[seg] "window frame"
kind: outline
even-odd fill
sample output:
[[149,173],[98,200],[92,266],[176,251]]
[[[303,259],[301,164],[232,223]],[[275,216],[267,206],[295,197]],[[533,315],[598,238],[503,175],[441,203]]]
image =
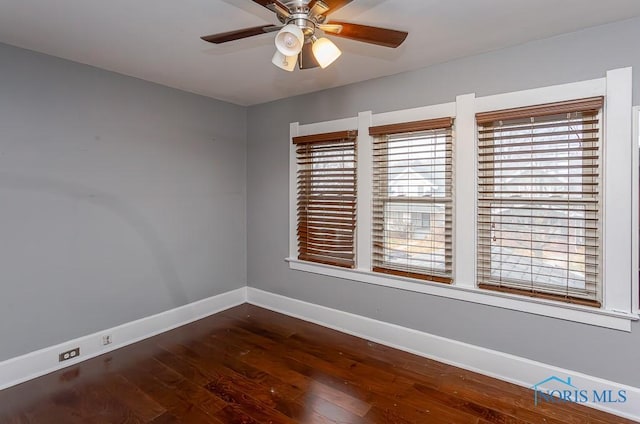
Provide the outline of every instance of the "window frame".
[[[296,156],[298,164],[297,187],[297,209],[298,259],[349,268],[355,267],[355,239],[357,183],[356,179],[357,161],[357,131],[341,131],[303,136],[293,138],[293,142],[296,146]],[[332,168],[329,177],[332,181],[327,182],[327,169],[319,165],[328,163],[343,165],[339,168]],[[344,238],[350,238],[349,251],[345,250]],[[336,207],[339,212],[327,213],[325,208]],[[340,178],[350,176],[351,173],[353,180],[349,181]],[[351,194],[352,200],[345,199],[344,194]],[[331,191],[327,200],[327,188]],[[343,166],[352,163],[352,167]],[[300,162],[305,164],[300,168]],[[341,173],[336,176],[336,170]],[[300,211],[300,205],[305,206]],[[326,154],[328,148],[330,155]],[[351,160],[345,159],[352,156]]]
[[[383,260],[374,264],[372,271],[386,274],[403,276],[451,285],[453,277],[453,266],[448,267],[445,263],[453,261],[453,234],[447,233],[445,222],[449,221],[453,232],[453,214],[455,209],[453,195],[455,167],[453,157],[455,151],[453,142],[455,121],[452,117],[445,117],[441,119],[403,122],[398,125],[386,125],[370,127],[369,132],[375,150],[377,144],[379,150],[389,152],[389,144],[395,141],[383,138],[419,133],[426,134],[428,139],[433,139],[433,132],[443,133],[445,152],[445,166],[450,167],[450,179],[446,179],[443,185],[446,193],[445,197],[434,197],[406,196],[402,198],[392,197],[388,189],[389,183],[389,175],[381,169],[377,168],[378,164],[382,162],[386,165],[389,155],[385,155],[383,159],[374,160],[374,186],[384,181],[385,190],[381,191],[373,190],[373,218],[377,223],[386,227],[387,221],[386,213],[379,210],[386,210],[387,205],[402,204],[431,206],[441,204],[444,210],[445,264],[445,272],[410,266],[398,266]],[[425,213],[429,217],[429,228],[432,228],[432,214],[422,212],[420,218],[423,223]],[[387,243],[384,229],[378,236],[383,237],[383,246]],[[376,220],[376,207],[382,216]],[[383,173],[376,176],[376,170]],[[372,252],[372,260],[377,255]],[[448,235],[450,239],[446,241]]]
[[[297,218],[297,156],[296,151],[297,147],[293,142],[293,137],[298,137],[317,134],[330,133],[341,131],[350,131],[357,127],[358,122],[356,118],[349,118],[336,121],[325,122],[301,126],[297,123],[290,124],[290,132],[291,136],[289,141],[290,153],[289,173],[290,177],[289,186],[289,237],[289,258],[298,258]],[[357,236],[357,223],[356,225],[356,238]]]
[[[358,143],[356,255],[356,268],[346,269],[297,260],[295,200],[296,176],[295,149],[290,150],[290,254],[287,260],[290,269],[459,300],[624,331],[631,331],[631,322],[638,320],[638,301],[633,300],[632,292],[637,293],[637,268],[632,260],[632,251],[637,257],[637,246],[631,246],[633,234],[638,231],[638,221],[633,219],[631,196],[615,196],[616,191],[631,192],[638,189],[638,182],[632,179],[632,161],[638,161],[637,139],[632,136],[631,91],[632,81],[631,67],[607,72],[603,78],[475,98],[474,93],[457,96],[454,102],[396,111],[375,114],[370,111],[361,112],[355,117],[302,125],[295,123],[290,124],[291,137],[322,132],[330,132],[358,128]],[[603,246],[603,303],[601,308],[597,308],[486,290],[477,287],[476,265],[477,163],[477,129],[475,119],[475,113],[599,96],[605,95],[603,150],[603,233],[605,238]],[[404,277],[374,273],[371,267],[372,215],[371,211],[373,184],[372,137],[368,136],[368,128],[372,126],[439,118],[455,117],[454,182],[453,250],[453,284],[449,285]],[[630,245],[629,255],[621,255],[608,246]],[[616,139],[630,142],[607,143]],[[629,163],[629,167],[621,167],[618,163]]]
[[632,300],[633,306],[631,311],[635,314],[640,314],[640,218],[640,106],[634,106],[632,110],[633,116],[633,134],[632,136],[634,151],[632,158],[632,221],[637,226],[633,228],[632,237]]
[[[550,196],[518,196],[510,192],[513,196],[500,196],[503,185],[500,170],[509,173],[510,167],[501,167],[494,162],[496,156],[508,165],[519,161],[518,165],[528,169],[543,170],[534,163],[540,160],[539,156],[531,157],[529,162],[525,162],[527,150],[523,149],[514,154],[519,156],[509,159],[509,153],[501,150],[506,145],[501,143],[501,132],[505,131],[513,137],[518,137],[517,143],[527,143],[538,154],[544,154],[549,142],[543,138],[529,134],[525,136],[513,135],[512,131],[522,131],[523,126],[544,123],[546,129],[551,125],[555,128],[562,128],[568,114],[578,114],[581,122],[596,119],[596,128],[586,130],[596,137],[595,143],[596,150],[580,150],[581,160],[588,154],[589,163],[583,166],[596,166],[597,174],[602,175],[603,145],[603,118],[604,96],[585,99],[490,112],[484,116],[477,115],[479,153],[477,159],[479,172],[481,161],[485,161],[485,174],[478,176],[477,196],[479,200],[477,222],[483,221],[485,225],[478,228],[478,248],[485,247],[484,253],[478,252],[477,272],[483,276],[478,279],[478,286],[484,289],[517,293],[533,297],[544,297],[601,308],[602,281],[601,274],[601,243],[591,247],[589,253],[585,252],[585,265],[590,264],[597,270],[596,279],[590,280],[585,277],[585,287],[584,291],[569,289],[568,285],[563,289],[551,284],[544,285],[515,278],[501,277],[493,278],[493,271],[509,273],[508,262],[499,261],[493,269],[493,243],[489,240],[492,234],[519,230],[531,235],[543,236],[550,228],[545,223],[523,224],[516,230],[508,228],[517,224],[501,221],[496,230],[492,224],[494,218],[507,218],[499,212],[494,215],[495,204],[503,205],[516,204],[526,211],[541,205],[554,204],[566,208],[567,215],[566,230],[570,233],[570,212],[585,207],[584,229],[585,233],[582,237],[594,240],[602,240],[601,228],[602,178],[598,176],[588,184],[580,186],[580,197],[572,196],[565,198],[557,194]],[[553,141],[553,148],[561,154],[565,153],[563,145]],[[535,185],[538,191],[550,185],[538,181]],[[595,228],[587,226],[587,219],[595,219]],[[595,256],[595,261],[587,262],[586,255]],[[568,145],[575,141],[567,143],[566,152],[576,149]],[[568,271],[570,259],[567,258],[564,271]],[[585,168],[580,168],[583,185]],[[537,218],[550,219],[549,213]],[[507,236],[506,240],[514,241],[513,236]],[[596,210],[585,208],[588,203]],[[589,284],[595,287],[591,290],[587,289]],[[576,160],[576,155],[566,154]],[[500,244],[504,238],[499,235]],[[567,247],[574,245],[568,241]]]

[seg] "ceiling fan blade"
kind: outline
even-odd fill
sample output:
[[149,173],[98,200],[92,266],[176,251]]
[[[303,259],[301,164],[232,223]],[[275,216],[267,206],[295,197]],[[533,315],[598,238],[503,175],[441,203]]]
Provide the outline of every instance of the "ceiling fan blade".
[[319,67],[319,65],[313,53],[312,48],[312,43],[305,43],[299,55],[298,64],[299,68],[303,70],[306,69],[310,69],[314,68]]
[[323,15],[328,12],[329,8],[327,4],[324,1],[320,0],[311,0],[307,5],[310,15],[315,16]]
[[325,3],[329,10],[328,10],[327,14],[332,13],[345,6],[352,2],[354,0],[320,0],[324,3]]
[[[331,21],[327,28],[321,28],[326,32],[335,36],[351,39],[358,41],[392,48],[396,48],[402,44],[408,35],[407,32],[383,28],[369,26],[342,22]],[[341,29],[336,28],[340,25]]]
[[317,24],[317,27],[321,29],[322,31],[327,32],[333,34],[339,34],[342,30],[342,25],[336,24]]
[[287,18],[291,15],[291,12],[287,6],[278,0],[252,0],[256,3],[268,9],[277,14]]
[[277,31],[282,27],[273,25],[266,25],[254,27],[237,30],[216,34],[201,37],[202,40],[212,43],[219,44],[240,39],[246,38],[271,32]]

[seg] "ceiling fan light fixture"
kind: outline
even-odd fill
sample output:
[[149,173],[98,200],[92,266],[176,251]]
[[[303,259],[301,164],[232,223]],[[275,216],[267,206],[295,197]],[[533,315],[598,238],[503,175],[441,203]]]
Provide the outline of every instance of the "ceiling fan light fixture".
[[262,25],[200,37],[204,41],[216,44],[231,42],[242,39],[276,32],[275,43],[277,51],[272,60],[275,66],[291,72],[297,63],[299,68],[303,70],[329,66],[343,54],[334,43],[325,37],[318,39],[315,35],[317,30],[322,34],[327,34],[370,44],[391,48],[398,48],[408,36],[407,32],[392,29],[331,20],[327,16],[355,0],[247,0],[260,5],[276,14],[279,24],[271,25]]
[[333,62],[341,56],[342,52],[332,41],[325,37],[323,37],[318,39],[313,42],[312,49],[314,56],[321,68],[325,68],[332,64]]
[[297,55],[289,56],[284,56],[281,52],[277,50],[274,55],[272,59],[272,63],[276,66],[286,71],[293,72],[297,62],[298,57]]
[[297,26],[293,24],[288,24],[279,31],[275,38],[275,43],[276,47],[281,54],[285,56],[295,56],[301,52],[304,42],[304,35],[302,30]]

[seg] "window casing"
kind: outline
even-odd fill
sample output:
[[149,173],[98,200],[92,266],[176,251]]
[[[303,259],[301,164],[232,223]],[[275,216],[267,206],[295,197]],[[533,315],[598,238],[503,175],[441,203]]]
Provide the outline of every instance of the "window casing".
[[600,307],[601,291],[600,265],[601,215],[600,114],[603,104],[603,97],[478,114],[478,214],[477,269],[479,286],[483,288],[542,297]]
[[302,260],[349,268],[353,268],[355,264],[356,187],[356,131],[343,131],[293,138],[296,147],[297,165],[297,224],[298,258]]
[[453,207],[452,182],[453,169],[452,138],[452,118],[445,118],[369,128],[373,139],[373,188],[372,255],[373,271],[445,283],[452,283],[452,211]]
[[[302,272],[348,280],[452,299],[624,331],[631,331],[631,322],[638,319],[638,301],[632,302],[633,287],[637,287],[637,268],[632,265],[627,246],[632,244],[631,235],[638,231],[637,219],[631,219],[631,205],[638,203],[622,193],[635,193],[638,178],[632,178],[630,160],[638,161],[638,150],[632,148],[631,96],[632,76],[631,67],[609,71],[602,78],[479,97],[472,93],[457,96],[452,102],[379,113],[365,111],[341,119],[303,124],[290,123],[291,137],[358,128],[357,215],[358,226],[356,248],[356,263],[353,269],[298,260],[297,220],[297,170],[295,145],[291,144],[289,167],[289,254],[286,260],[292,270]],[[488,290],[480,287],[476,268],[478,260],[477,232],[478,146],[476,113],[568,101],[604,95],[606,102],[600,113],[602,139],[601,150],[600,237],[600,308],[552,297],[526,295],[522,292]],[[367,135],[370,127],[437,118],[443,116],[455,117],[454,183],[453,254],[453,283],[445,284],[403,276],[373,272],[372,231],[364,231],[372,228],[373,184],[373,137]]]

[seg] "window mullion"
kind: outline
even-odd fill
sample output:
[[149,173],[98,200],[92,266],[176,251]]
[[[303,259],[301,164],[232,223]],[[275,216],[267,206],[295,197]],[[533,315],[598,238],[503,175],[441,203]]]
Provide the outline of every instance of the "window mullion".
[[476,153],[475,94],[457,95],[456,104],[456,118],[454,144],[454,178],[455,184],[453,190],[454,204],[453,232],[454,242],[453,267],[454,285],[471,288],[476,286],[476,224],[477,196],[476,192],[477,176]]
[[373,155],[372,138],[369,134],[368,128],[372,125],[372,111],[360,112],[358,116],[358,142],[357,153],[359,165],[357,169],[357,191],[358,195],[356,211],[357,215],[356,242],[356,267],[361,270],[370,271],[372,266],[372,231],[373,227],[372,222],[373,215],[372,210],[373,200]]
[[629,296],[632,263],[631,230],[631,202],[632,176],[631,165],[634,147],[632,136],[632,122],[631,118],[632,94],[630,88],[632,84],[632,72],[630,67],[607,72],[606,96],[607,100],[604,116],[604,158],[603,163],[604,179],[603,184],[604,190],[603,233],[604,239],[602,255],[603,259],[604,301],[606,309],[627,313],[631,311],[631,304]]

